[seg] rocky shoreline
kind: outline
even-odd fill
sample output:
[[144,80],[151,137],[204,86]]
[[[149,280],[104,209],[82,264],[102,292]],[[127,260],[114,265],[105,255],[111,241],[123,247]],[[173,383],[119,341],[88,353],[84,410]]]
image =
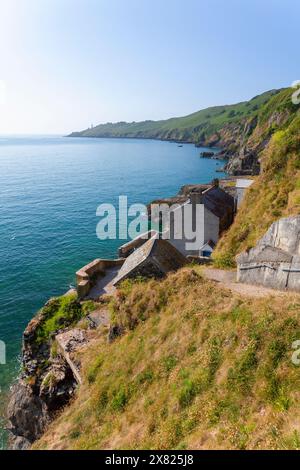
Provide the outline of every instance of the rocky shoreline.
[[45,319],[48,311],[53,305],[55,298],[48,301],[38,314],[30,322],[24,332],[22,353],[21,372],[18,381],[12,388],[7,411],[9,438],[9,448],[15,450],[28,449],[34,441],[41,437],[46,427],[53,418],[58,409],[69,401],[73,395],[76,387],[76,382],[72,373],[60,354],[51,350],[51,341],[39,343],[37,336],[38,330]]

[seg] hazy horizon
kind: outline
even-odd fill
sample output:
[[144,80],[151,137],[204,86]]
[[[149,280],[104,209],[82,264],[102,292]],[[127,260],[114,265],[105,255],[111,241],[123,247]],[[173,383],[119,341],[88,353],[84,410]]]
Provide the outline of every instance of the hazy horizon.
[[238,103],[271,89],[286,87],[299,78],[296,58],[298,52],[295,37],[300,7],[296,0],[288,0],[284,3],[277,0],[249,0],[242,3],[237,0],[207,2],[196,0],[177,1],[139,0],[65,0],[0,0],[1,9],[0,26],[0,135],[64,135],[106,122],[158,120],[187,115],[210,106]]

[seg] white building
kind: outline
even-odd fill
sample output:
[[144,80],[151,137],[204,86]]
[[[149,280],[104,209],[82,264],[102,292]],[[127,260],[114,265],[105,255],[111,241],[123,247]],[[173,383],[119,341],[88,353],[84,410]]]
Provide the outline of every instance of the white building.
[[[232,223],[234,216],[234,207],[235,205],[234,198],[218,187],[213,186],[202,192],[191,192],[189,201],[175,209],[173,215],[171,212],[170,223],[170,229],[166,231],[170,241],[183,255],[202,256],[209,257],[218,241],[222,231],[228,228]],[[192,225],[193,232],[197,234],[194,239],[190,239],[187,235],[184,224],[188,220],[188,225]],[[177,224],[180,219],[177,212],[182,212],[181,224]],[[186,219],[184,213],[188,214]],[[195,246],[191,246],[193,242]]]
[[236,184],[236,192],[237,204],[237,208],[239,208],[242,202],[245,195],[245,191],[254,183],[254,180],[248,179],[237,179]]

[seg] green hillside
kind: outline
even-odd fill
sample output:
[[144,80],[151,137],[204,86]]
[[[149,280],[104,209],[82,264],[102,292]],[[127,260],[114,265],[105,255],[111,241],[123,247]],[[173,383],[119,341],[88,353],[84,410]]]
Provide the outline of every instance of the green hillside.
[[235,262],[235,256],[242,251],[249,249],[255,245],[260,237],[264,234],[273,222],[284,216],[300,214],[300,108],[292,103],[291,97],[294,90],[287,89],[273,97],[261,110],[258,116],[258,123],[250,139],[257,144],[268,141],[268,143],[260,154],[261,168],[261,174],[257,177],[256,181],[248,191],[233,225],[220,241],[214,254],[215,261],[221,266],[233,266]]
[[127,123],[123,122],[102,124],[92,128],[79,132],[75,132],[70,135],[73,137],[113,137],[150,138],[193,142],[199,144],[225,125],[237,123],[257,115],[258,111],[278,90],[271,90],[253,98],[249,101],[243,102],[237,104],[211,107],[194,113],[184,117],[172,118],[167,120],[157,121],[148,121]]

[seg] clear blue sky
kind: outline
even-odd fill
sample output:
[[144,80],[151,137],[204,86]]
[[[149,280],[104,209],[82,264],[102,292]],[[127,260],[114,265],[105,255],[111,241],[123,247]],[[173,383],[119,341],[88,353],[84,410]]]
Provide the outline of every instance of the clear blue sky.
[[105,121],[156,119],[187,114],[208,106],[235,102],[249,98],[268,89],[287,86],[300,77],[299,64],[299,32],[300,0],[63,0],[1,0],[0,17],[0,133],[65,133]]

